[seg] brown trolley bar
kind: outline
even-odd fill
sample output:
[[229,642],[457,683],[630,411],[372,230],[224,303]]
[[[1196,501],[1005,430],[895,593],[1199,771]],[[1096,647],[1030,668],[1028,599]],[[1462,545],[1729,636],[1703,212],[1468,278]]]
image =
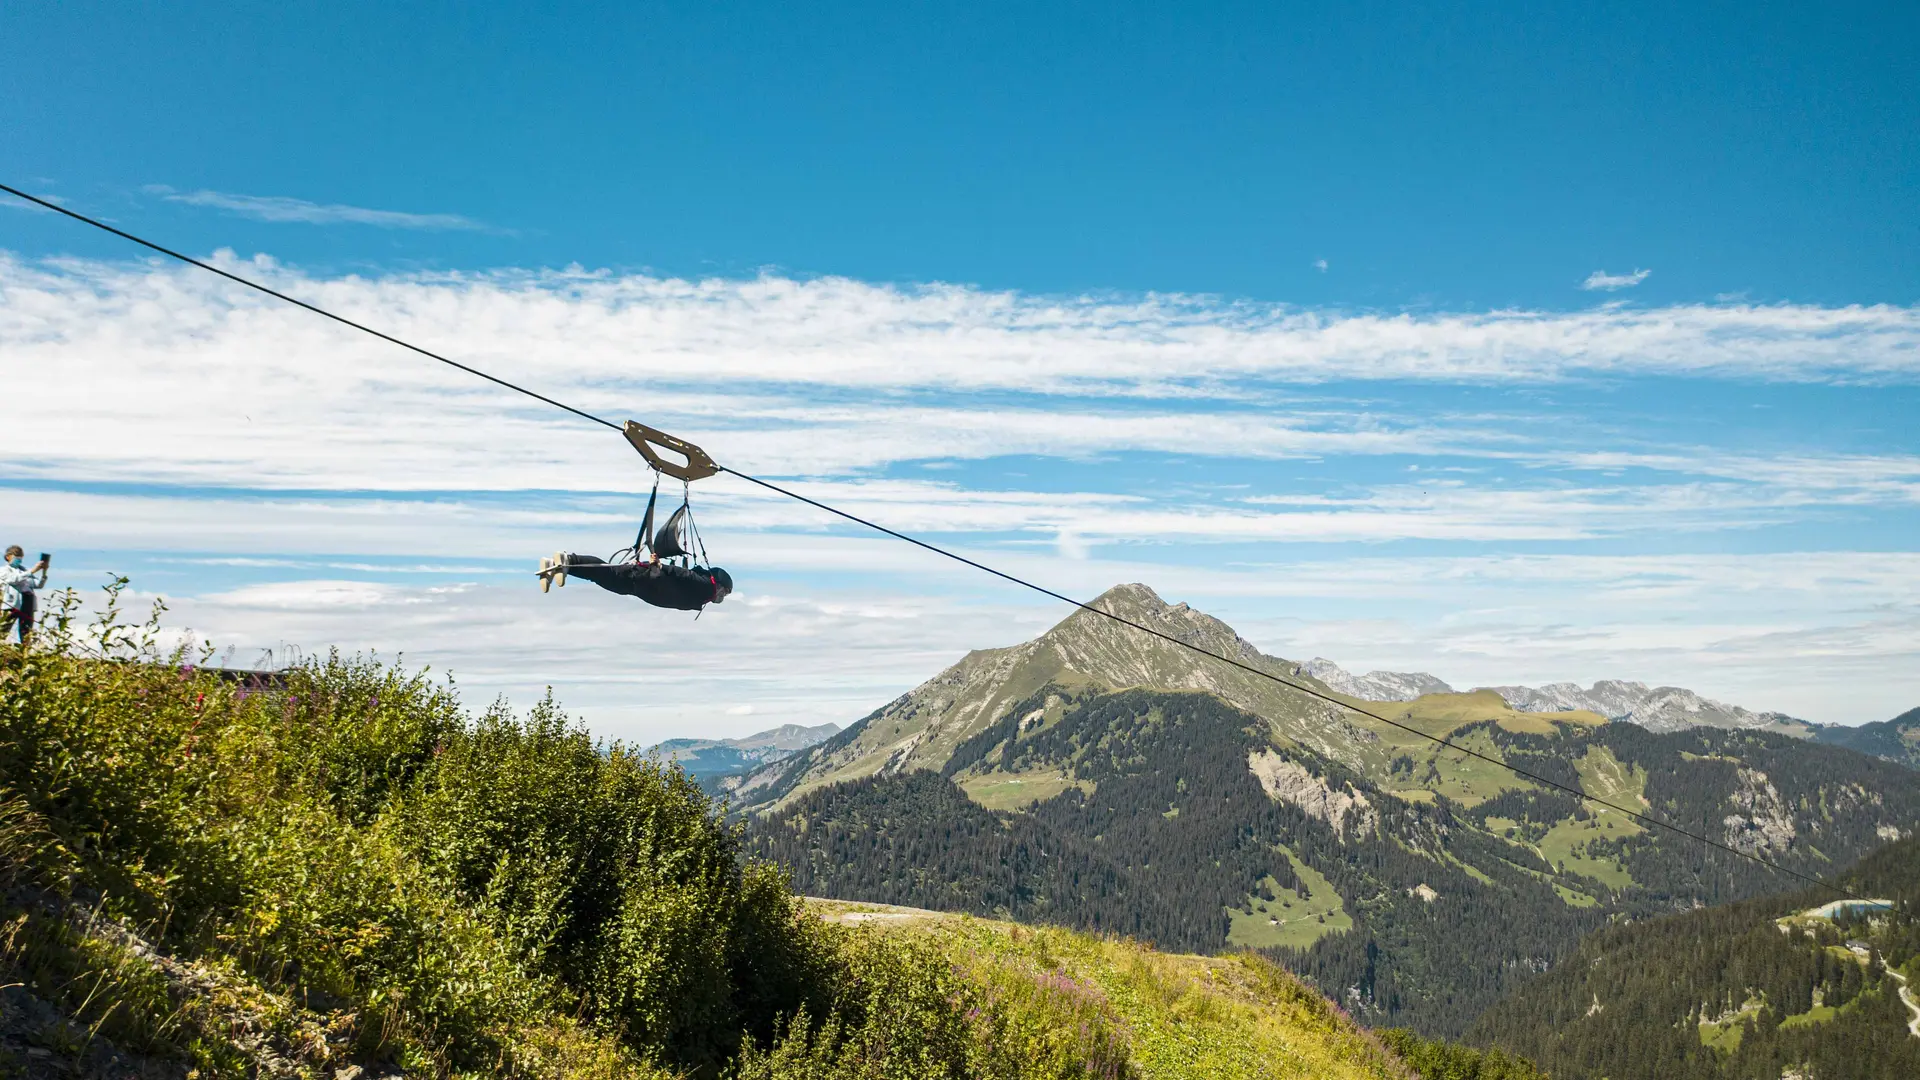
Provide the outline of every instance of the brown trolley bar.
[[[715,475],[720,469],[702,448],[667,433],[634,421],[627,421],[623,430],[625,437],[654,469],[669,476],[689,482]],[[661,450],[684,457],[684,464],[662,455]]]

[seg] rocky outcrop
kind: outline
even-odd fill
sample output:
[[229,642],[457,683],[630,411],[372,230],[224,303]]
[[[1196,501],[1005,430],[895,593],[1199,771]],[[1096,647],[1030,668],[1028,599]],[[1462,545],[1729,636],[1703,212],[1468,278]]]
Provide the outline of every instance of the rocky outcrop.
[[1738,770],[1739,787],[1729,798],[1736,812],[1725,816],[1726,842],[1735,849],[1754,854],[1785,852],[1792,844],[1797,834],[1793,816],[1767,775],[1759,770],[1743,767]]
[[1365,794],[1347,784],[1337,791],[1322,777],[1316,776],[1305,766],[1271,750],[1250,752],[1248,759],[1250,769],[1268,795],[1276,801],[1295,806],[1310,817],[1326,822],[1344,843],[1351,830],[1354,834],[1370,834],[1378,824],[1378,816]]

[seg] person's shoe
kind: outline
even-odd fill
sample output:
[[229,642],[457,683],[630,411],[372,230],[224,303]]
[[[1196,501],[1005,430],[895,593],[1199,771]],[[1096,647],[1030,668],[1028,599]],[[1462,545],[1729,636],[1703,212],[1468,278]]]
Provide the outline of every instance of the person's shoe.
[[549,592],[551,582],[551,576],[552,560],[543,556],[540,562],[540,567],[537,573],[540,579],[541,588],[543,593]]
[[564,588],[567,582],[567,573],[568,553],[561,551],[556,551],[554,558],[553,577],[557,585]]

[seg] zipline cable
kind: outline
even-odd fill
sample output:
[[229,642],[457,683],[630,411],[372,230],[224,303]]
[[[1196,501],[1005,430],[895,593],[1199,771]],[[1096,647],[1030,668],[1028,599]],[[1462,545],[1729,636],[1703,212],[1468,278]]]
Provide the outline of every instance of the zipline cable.
[[[1594,795],[1494,757],[1246,663],[1215,652],[920,539],[879,524],[758,477],[717,464],[718,470],[750,483],[1067,604],[1328,703],[1368,717],[1452,751],[1486,762],[1546,787],[1620,813],[1636,821],[1688,838],[1853,900],[1864,899],[1820,877],[1799,872],[1764,857]],[[0,182],[1,191],[270,296],[614,430],[624,430],[621,425],[411,343],[13,187]]]

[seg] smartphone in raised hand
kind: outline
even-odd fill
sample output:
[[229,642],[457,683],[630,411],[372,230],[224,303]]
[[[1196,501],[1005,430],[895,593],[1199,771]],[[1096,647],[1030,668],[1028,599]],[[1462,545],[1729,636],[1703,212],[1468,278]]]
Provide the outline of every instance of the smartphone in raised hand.
[[45,566],[50,565],[51,553],[42,552],[39,556],[40,565]]

